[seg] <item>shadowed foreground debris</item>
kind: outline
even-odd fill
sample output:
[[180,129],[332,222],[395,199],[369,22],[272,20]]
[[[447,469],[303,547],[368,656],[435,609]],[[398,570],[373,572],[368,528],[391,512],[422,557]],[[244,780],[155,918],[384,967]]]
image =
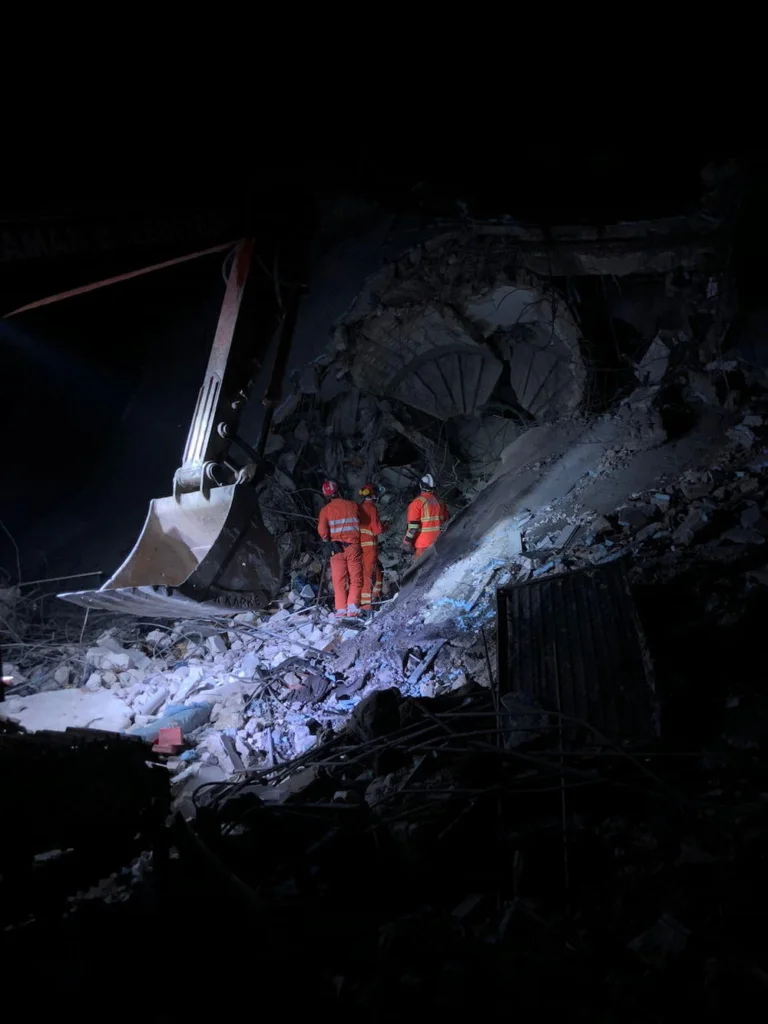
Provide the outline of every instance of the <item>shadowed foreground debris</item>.
[[[137,908],[152,921],[172,922],[167,941],[181,943],[188,927],[253,956],[274,983],[300,985],[296,1007],[329,1007],[370,1021],[457,1007],[567,1008],[579,1019],[656,1020],[656,987],[663,986],[671,1010],[678,1000],[708,1019],[759,994],[765,940],[759,917],[768,771],[755,750],[688,751],[645,740],[641,747],[619,746],[588,730],[569,730],[581,743],[563,743],[563,733],[575,724],[565,716],[530,707],[530,739],[509,749],[504,710],[493,692],[459,692],[437,699],[411,699],[392,688],[374,693],[357,707],[343,731],[277,771],[198,791],[199,814],[192,824],[176,818],[168,837],[177,849],[166,873],[115,880],[122,903],[100,903],[99,913],[81,894],[54,934],[75,933],[87,949],[104,927],[133,927]],[[11,934],[10,949],[20,951],[41,923]],[[236,993],[232,1008],[249,1005],[245,993]]]
[[[7,977],[53,1003],[160,1018],[212,1008],[219,1017],[382,1021],[491,1013],[527,1017],[549,1010],[589,1023],[746,1017],[768,980],[764,896],[768,723],[761,644],[768,607],[768,377],[724,346],[734,311],[729,222],[711,207],[694,217],[544,231],[508,222],[447,224],[377,271],[332,329],[331,346],[296,376],[293,393],[276,409],[266,451],[273,470],[258,485],[259,500],[285,569],[279,594],[267,607],[234,616],[154,623],[50,608],[47,594],[9,573],[0,590],[0,639],[11,683],[2,710],[2,902]],[[382,481],[381,511],[393,526],[381,543],[387,601],[359,630],[334,620],[315,532],[319,481],[330,473],[353,494],[364,479]],[[433,550],[409,568],[400,550],[409,488],[425,469],[435,474],[455,515]]]

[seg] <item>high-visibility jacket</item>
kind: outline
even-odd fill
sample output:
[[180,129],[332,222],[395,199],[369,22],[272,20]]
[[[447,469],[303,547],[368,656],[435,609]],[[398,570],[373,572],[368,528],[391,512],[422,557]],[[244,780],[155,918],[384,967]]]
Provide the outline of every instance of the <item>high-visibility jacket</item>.
[[363,548],[377,546],[377,537],[381,535],[384,531],[375,503],[370,500],[365,500],[358,506],[361,540],[361,544]]
[[322,539],[347,543],[360,542],[360,526],[358,512],[358,506],[355,501],[339,498],[332,498],[321,510],[318,520],[318,533]]
[[449,513],[445,504],[432,492],[424,491],[409,504],[407,512],[407,526],[406,538],[414,541],[415,549],[421,549],[431,546],[436,540],[440,532],[441,527],[449,518]]

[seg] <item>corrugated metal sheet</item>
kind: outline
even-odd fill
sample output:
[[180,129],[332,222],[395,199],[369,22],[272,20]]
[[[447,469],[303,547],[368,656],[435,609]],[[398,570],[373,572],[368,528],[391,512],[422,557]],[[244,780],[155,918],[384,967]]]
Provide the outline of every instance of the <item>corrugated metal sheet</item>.
[[[649,738],[658,733],[658,720],[650,660],[623,564],[619,561],[498,589],[498,680],[505,704],[514,716],[513,707],[530,706],[559,714],[588,723],[613,742]],[[596,742],[583,727],[568,725],[567,740]],[[552,725],[560,721],[559,716],[552,716]]]

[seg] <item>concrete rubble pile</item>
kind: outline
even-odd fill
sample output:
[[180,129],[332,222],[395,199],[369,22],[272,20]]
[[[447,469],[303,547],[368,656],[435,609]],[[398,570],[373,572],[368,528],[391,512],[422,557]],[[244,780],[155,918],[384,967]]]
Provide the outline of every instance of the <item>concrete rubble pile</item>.
[[[410,696],[429,697],[491,681],[495,659],[493,628],[495,587],[629,556],[637,580],[672,576],[693,559],[749,564],[744,587],[761,586],[765,491],[761,450],[766,389],[760,374],[718,355],[731,315],[726,220],[710,202],[706,214],[601,228],[528,229],[512,222],[449,224],[370,278],[354,303],[334,326],[328,351],[296,376],[293,393],[276,412],[267,450],[274,469],[257,488],[265,522],[279,538],[287,588],[266,612],[149,628],[108,622],[85,649],[72,640],[41,643],[13,629],[18,593],[0,590],[0,610],[15,682],[3,713],[32,728],[83,726],[128,731],[156,744],[160,730],[179,730],[166,753],[178,792],[289,761],[311,748],[372,690],[394,686]],[[387,610],[380,612],[362,636],[335,623],[323,607],[314,611],[322,571],[315,526],[323,477],[336,477],[351,496],[370,478],[384,484],[380,513],[393,525],[380,544],[387,598],[405,582],[400,544],[407,501],[423,471],[432,472],[455,517],[444,538]],[[709,417],[718,422],[703,463],[678,462],[665,474],[664,452]],[[615,360],[607,391],[594,368],[609,352]],[[643,486],[631,487],[633,467],[648,456]]]
[[[547,423],[530,429],[510,446],[535,453],[524,465],[506,453],[484,493],[449,529],[411,583],[361,633],[339,624],[317,600],[323,561],[310,550],[294,554],[281,597],[264,613],[245,613],[228,620],[183,622],[151,628],[120,623],[107,629],[86,647],[58,643],[48,654],[44,669],[34,665],[36,645],[18,645],[26,660],[9,668],[16,680],[2,713],[30,728],[94,727],[127,732],[155,744],[161,729],[181,729],[181,742],[166,753],[177,797],[192,814],[191,794],[201,786],[291,763],[343,725],[350,711],[373,692],[393,686],[411,697],[434,697],[490,685],[496,661],[494,626],[496,588],[627,557],[633,582],[641,585],[673,579],[693,565],[707,565],[720,581],[709,597],[709,611],[733,616],[746,595],[767,584],[768,490],[768,389],[762,375],[737,361],[720,360],[694,370],[668,365],[656,384],[644,382],[585,428]],[[676,460],[667,454],[687,444],[686,435],[666,441],[665,406],[674,402],[701,423],[715,419],[700,462],[692,461],[696,448]],[[501,516],[494,488],[520,487],[527,477],[551,483],[549,499],[523,506]],[[453,558],[451,544],[464,528],[472,535],[462,558]],[[8,588],[3,599],[7,620],[19,595]],[[538,434],[547,438],[565,430],[548,449],[533,444]],[[642,490],[615,484],[622,474],[626,484],[645,479]],[[564,461],[570,473],[564,485],[557,467]],[[588,453],[584,459],[567,454],[581,445]],[[645,473],[638,476],[634,466],[644,460]],[[589,431],[587,445],[574,429]],[[393,571],[390,586],[401,577]]]
[[[612,1014],[641,1020],[648,991],[661,983],[688,1013],[728,1012],[765,984],[749,932],[761,886],[768,784],[763,749],[768,743],[768,702],[756,658],[768,608],[768,378],[721,346],[732,313],[721,224],[712,206],[706,214],[653,223],[540,231],[509,223],[451,225],[376,274],[334,329],[329,351],[297,375],[294,393],[277,412],[267,452],[275,469],[258,487],[265,520],[279,537],[285,572],[280,596],[260,612],[160,624],[96,618],[55,641],[24,626],[29,604],[16,587],[0,589],[0,623],[14,684],[1,710],[4,730],[98,730],[132,737],[170,787],[176,811],[172,845],[195,887],[210,884],[216,909],[236,930],[248,914],[260,966],[276,988],[295,983],[295,962],[304,964],[298,1006],[341,1008],[357,1019],[450,1009],[486,990],[495,1009],[585,1008],[585,1020]],[[497,590],[622,561],[638,620],[638,653],[659,729],[607,739],[594,722],[563,714],[557,658],[558,704],[525,708],[510,679],[498,678]],[[381,544],[388,600],[364,625],[339,622],[330,610],[315,528],[321,478],[337,477],[351,497],[369,478],[385,485],[380,511],[394,526]],[[435,547],[407,570],[400,548],[406,499],[422,471],[434,473],[454,515]],[[596,655],[615,644],[606,676],[624,693],[631,675],[615,637],[600,636],[582,608],[569,608],[568,625]],[[595,368],[610,350],[617,356],[606,387]],[[580,681],[596,708],[602,699],[586,669]],[[204,900],[190,912],[190,928],[208,911]],[[139,870],[123,895],[145,882]]]
[[[289,590],[270,614],[243,613],[225,621],[191,621],[137,631],[124,622],[105,631],[84,651],[72,648],[72,660],[57,667],[52,677],[71,687],[51,689],[26,683],[18,665],[5,666],[16,682],[1,710],[4,716],[28,729],[93,728],[135,735],[153,744],[163,729],[181,727],[182,744],[166,762],[176,785],[219,781],[258,767],[284,763],[307,750],[341,717],[340,705],[326,708],[322,700],[338,679],[333,670],[336,647],[357,633],[336,621],[335,616]],[[305,581],[309,567],[304,567],[300,590],[312,589]]]
[[[605,417],[606,422],[623,424],[615,439],[561,495],[534,510],[525,509],[499,520],[466,546],[469,554],[432,572],[423,570],[429,583],[403,593],[389,616],[374,623],[360,640],[349,643],[359,654],[349,674],[346,692],[355,687],[365,696],[381,676],[409,695],[432,697],[473,683],[488,687],[496,661],[494,630],[496,587],[533,580],[619,559],[626,559],[632,583],[639,586],[659,585],[695,571],[712,580],[712,590],[707,601],[707,614],[728,621],[742,613],[751,597],[768,583],[768,388],[763,376],[733,362],[728,371],[729,389],[719,364],[701,377],[719,382],[724,404],[715,411],[717,426],[713,436],[706,435],[701,445],[638,445],[620,410]],[[628,482],[646,481],[646,489],[624,491],[615,485],[621,471]],[[549,466],[536,464],[535,471],[545,480]],[[645,410],[646,398],[641,393],[639,406]]]
[[128,732],[155,743],[160,729],[181,726],[184,746],[167,758],[177,796],[187,798],[198,786],[285,765],[312,749],[343,725],[350,711],[373,692],[394,686],[410,697],[433,697],[489,685],[495,670],[495,588],[626,557],[634,584],[670,581],[696,564],[726,581],[713,587],[708,608],[727,618],[743,606],[746,594],[768,585],[768,407],[768,392],[757,379],[748,384],[734,366],[729,372],[734,385],[740,382],[740,408],[731,408],[719,448],[706,465],[688,467],[675,478],[656,477],[652,488],[627,495],[612,509],[600,513],[584,505],[585,490],[615,479],[617,466],[639,456],[632,446],[613,445],[569,493],[488,533],[469,560],[470,569],[454,576],[455,566],[445,565],[432,588],[443,595],[426,602],[417,583],[418,611],[404,620],[397,615],[407,591],[362,631],[342,625],[315,600],[323,563],[310,553],[296,559],[287,590],[265,613],[246,612],[226,621],[191,621],[135,631],[133,640],[126,639],[125,626],[109,628],[75,659],[59,663],[49,678],[71,689],[29,686],[11,691],[3,713],[29,728],[94,727]]
[[[728,1006],[735,993],[758,991],[763,979],[752,979],[737,964],[755,938],[748,924],[759,885],[767,771],[752,751],[706,755],[682,768],[679,756],[647,741],[639,757],[632,750],[564,741],[562,731],[510,751],[506,721],[491,693],[454,694],[435,699],[409,698],[389,687],[359,703],[343,730],[278,773],[221,787],[184,848],[190,856],[198,843],[209,852],[195,863],[219,863],[236,873],[240,888],[231,896],[242,914],[250,906],[276,970],[300,957],[306,941],[333,933],[334,942],[318,942],[302,977],[313,1007],[325,1000],[382,1020],[408,1007],[415,1015],[459,1005],[517,1006],[533,1012],[563,1004],[555,979],[567,983],[567,1001],[595,1020],[606,1003],[632,1020],[658,978],[667,996],[704,1011],[711,1003]],[[721,947],[723,928],[730,937],[728,952]]]
[[717,175],[710,170],[704,180],[706,213],[602,227],[568,226],[545,230],[508,221],[444,223],[369,278],[353,303],[330,328],[328,350],[294,376],[294,391],[277,411],[266,453],[276,468],[258,489],[266,523],[279,538],[286,563],[308,544],[320,503],[319,486],[324,477],[335,478],[353,498],[362,484],[373,479],[385,488],[380,510],[395,528],[380,542],[386,582],[399,584],[399,544],[406,505],[422,472],[431,472],[452,512],[466,508],[492,481],[504,452],[531,429],[562,421],[583,422],[633,395],[623,412],[638,444],[661,443],[665,433],[640,401],[639,383],[650,405],[662,380],[691,367],[687,388],[693,393],[714,388],[704,368],[719,352],[734,311],[728,259],[732,212],[719,196]]

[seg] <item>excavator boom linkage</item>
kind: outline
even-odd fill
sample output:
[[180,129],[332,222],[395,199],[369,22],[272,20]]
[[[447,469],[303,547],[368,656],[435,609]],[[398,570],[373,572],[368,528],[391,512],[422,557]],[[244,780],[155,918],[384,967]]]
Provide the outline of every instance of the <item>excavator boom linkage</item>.
[[[275,594],[281,579],[281,562],[275,541],[263,522],[254,485],[266,472],[261,451],[255,451],[237,437],[239,415],[249,393],[254,369],[254,337],[236,329],[254,252],[254,239],[243,239],[236,248],[206,372],[188,434],[182,465],[175,471],[172,495],[151,501],[143,530],[125,562],[99,589],[58,594],[62,599],[84,606],[131,614],[172,618],[232,614],[262,606]],[[288,293],[284,309],[279,304],[279,295],[258,305],[258,333],[266,345],[282,320],[283,330],[274,366],[282,371],[296,313],[298,290]],[[253,456],[244,467],[233,461],[232,444]],[[268,394],[273,398],[281,384],[273,375]]]

